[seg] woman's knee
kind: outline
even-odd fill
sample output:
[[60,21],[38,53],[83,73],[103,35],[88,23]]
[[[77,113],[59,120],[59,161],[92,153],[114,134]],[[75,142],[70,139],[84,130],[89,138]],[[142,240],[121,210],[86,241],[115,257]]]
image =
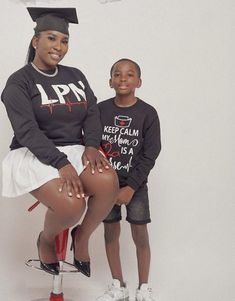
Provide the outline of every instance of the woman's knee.
[[58,199],[58,203],[61,205],[55,207],[55,212],[63,218],[65,218],[68,220],[74,221],[79,219],[83,214],[85,210],[86,206],[86,203],[84,198],[81,198],[79,199],[75,197],[60,197],[62,198]]
[[103,171],[105,172],[100,173],[101,177],[101,181],[105,182],[103,183],[108,183],[118,187],[118,178],[117,174],[113,168],[108,168],[110,169]]
[[104,173],[100,175],[97,185],[97,190],[99,193],[108,195],[117,197],[118,192],[119,188],[119,184],[117,176],[115,171],[113,170],[109,170],[109,171]]
[[116,172],[111,168],[107,170],[105,170],[101,173],[96,172],[96,173],[92,175],[89,170],[86,170],[82,173],[81,178],[86,191],[88,194],[95,195],[99,194],[100,195],[105,195],[111,197],[113,197],[117,195],[119,187],[118,178]]
[[71,219],[73,220],[81,216],[84,212],[86,207],[86,203],[84,198],[77,198],[75,195],[71,197],[67,195],[66,191],[58,192],[58,180],[56,179],[51,181],[50,181],[37,189],[31,192],[32,195],[43,204],[46,206],[54,213],[59,217],[66,219]]

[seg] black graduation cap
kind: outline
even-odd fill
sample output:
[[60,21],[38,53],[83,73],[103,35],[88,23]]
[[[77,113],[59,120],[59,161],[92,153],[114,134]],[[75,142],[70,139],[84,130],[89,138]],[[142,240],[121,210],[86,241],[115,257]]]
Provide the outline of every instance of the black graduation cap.
[[34,29],[36,34],[42,31],[51,30],[55,30],[66,34],[70,34],[68,32],[69,23],[73,23],[78,24],[78,20],[76,10],[76,8],[59,8],[51,7],[53,8],[47,7],[27,7],[27,9],[33,21],[35,21],[37,25]]

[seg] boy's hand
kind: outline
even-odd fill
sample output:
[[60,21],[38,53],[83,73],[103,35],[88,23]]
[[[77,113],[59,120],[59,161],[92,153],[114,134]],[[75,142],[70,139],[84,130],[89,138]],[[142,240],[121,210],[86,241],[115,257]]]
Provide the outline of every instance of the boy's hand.
[[126,205],[130,202],[134,194],[135,190],[129,186],[124,186],[126,187],[120,188],[119,193],[118,195],[116,204],[119,205],[125,204]]

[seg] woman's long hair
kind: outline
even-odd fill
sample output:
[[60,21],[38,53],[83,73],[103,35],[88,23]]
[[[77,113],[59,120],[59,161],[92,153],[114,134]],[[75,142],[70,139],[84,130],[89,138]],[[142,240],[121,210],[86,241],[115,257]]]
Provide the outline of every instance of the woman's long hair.
[[29,44],[26,60],[26,64],[28,64],[32,62],[35,56],[35,50],[33,46],[32,45],[32,41],[31,39],[30,46]]
[[[32,42],[33,38],[32,38],[29,45],[27,54],[26,59],[26,64],[27,64],[31,63],[34,59],[35,55],[35,49],[32,44]],[[38,33],[33,36],[35,37],[39,37],[40,33]]]

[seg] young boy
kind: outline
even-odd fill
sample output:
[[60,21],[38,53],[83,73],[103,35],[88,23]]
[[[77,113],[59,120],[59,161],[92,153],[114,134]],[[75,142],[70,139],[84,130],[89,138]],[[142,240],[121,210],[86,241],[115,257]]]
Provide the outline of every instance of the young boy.
[[111,165],[117,172],[119,179],[120,188],[116,204],[110,213],[104,221],[105,243],[107,257],[113,280],[112,284],[103,296],[98,297],[96,301],[120,301],[129,300],[129,293],[123,278],[120,259],[119,246],[121,211],[121,205],[125,205],[127,212],[126,220],[130,223],[133,241],[135,242],[138,266],[139,285],[136,291],[136,301],[155,301],[151,295],[151,290],[148,285],[148,281],[150,262],[150,249],[148,235],[147,224],[151,222],[149,208],[147,180],[150,171],[153,167],[161,149],[160,132],[160,128],[158,116],[156,110],[151,106],[135,96],[135,90],[141,86],[141,71],[139,65],[135,62],[129,59],[124,58],[119,60],[113,64],[110,73],[111,77],[109,83],[116,93],[115,97],[102,102],[98,104],[100,110],[102,126],[103,126],[102,147]]

